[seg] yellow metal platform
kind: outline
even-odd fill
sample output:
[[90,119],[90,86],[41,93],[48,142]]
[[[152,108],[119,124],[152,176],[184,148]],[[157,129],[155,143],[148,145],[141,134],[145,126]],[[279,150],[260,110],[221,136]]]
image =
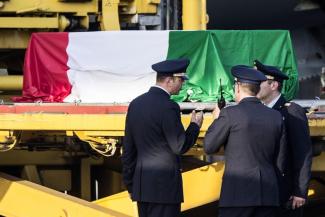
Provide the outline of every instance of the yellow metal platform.
[[75,217],[128,217],[125,214],[82,200],[78,198],[67,195],[42,186],[1,173],[0,174],[0,215],[11,217]]
[[[224,163],[220,162],[205,166],[186,172],[182,174],[183,179],[184,197],[184,202],[181,207],[182,211],[190,209],[215,201],[219,199],[221,187],[221,183],[224,170]],[[99,205],[113,210],[124,214],[131,217],[137,217],[136,204],[132,202],[127,191],[114,195],[95,201],[93,202]]]
[[[109,197],[98,200],[93,203],[88,202],[53,190],[36,184],[0,173],[0,215],[11,217],[35,217],[40,216],[53,217],[71,217],[75,216],[82,217],[137,217],[137,212],[136,204],[131,201],[127,192],[116,194]],[[221,183],[224,167],[224,163],[214,163],[214,164],[202,167],[183,173],[184,195],[184,202],[182,205],[182,211],[183,211],[209,203],[218,200],[220,195]]]

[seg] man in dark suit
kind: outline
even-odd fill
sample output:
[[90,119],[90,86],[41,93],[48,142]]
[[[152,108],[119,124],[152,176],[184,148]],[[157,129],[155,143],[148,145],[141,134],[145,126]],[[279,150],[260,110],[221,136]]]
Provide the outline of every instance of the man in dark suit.
[[216,118],[209,128],[205,136],[204,143],[204,149],[207,154],[212,154],[218,151],[223,144],[225,148],[225,167],[219,203],[219,217],[271,217],[275,215],[279,201],[277,174],[283,174],[283,156],[285,153],[285,134],[283,121],[280,113],[264,106],[256,96],[259,91],[261,82],[266,80],[266,77],[260,72],[250,67],[241,65],[233,67],[231,71],[235,79],[235,101],[239,104],[223,108],[220,113],[217,106],[215,110]]
[[157,73],[156,85],[150,88],[148,92],[136,98],[130,103],[126,119],[126,124],[122,158],[123,170],[123,179],[129,193],[133,201],[137,201],[139,214],[140,217],[178,217],[180,214],[180,205],[183,200],[183,195],[181,171],[180,156],[189,150],[195,143],[199,133],[203,118],[203,112],[198,113],[192,112],[191,122],[186,131],[185,131],[181,121],[179,105],[170,99],[170,95],[178,93],[185,79],[187,79],[185,72],[190,62],[188,59],[177,59],[175,60],[167,60],[153,65],[152,67]]
[[273,66],[266,66],[256,60],[255,63],[256,68],[265,74],[268,80],[261,83],[261,90],[257,96],[263,101],[265,105],[278,111],[282,114],[285,123],[287,135],[287,142],[288,150],[286,158],[286,174],[280,181],[280,198],[282,206],[279,216],[302,216],[302,206],[305,204],[308,192],[308,186],[311,174],[312,153],[311,142],[309,132],[308,121],[304,109],[294,103],[288,103],[281,94],[283,80],[287,80],[288,76],[283,73],[277,68]]

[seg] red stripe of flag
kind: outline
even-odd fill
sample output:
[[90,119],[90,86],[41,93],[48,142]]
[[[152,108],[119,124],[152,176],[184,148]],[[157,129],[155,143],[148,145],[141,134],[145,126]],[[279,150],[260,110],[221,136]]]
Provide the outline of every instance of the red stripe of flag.
[[19,102],[33,102],[37,101],[48,102],[63,102],[64,98],[70,94],[71,90],[71,86],[69,82],[67,74],[68,66],[67,67],[68,56],[66,51],[68,44],[68,33],[33,33],[30,40],[25,56],[24,68],[23,91],[23,96],[13,98],[14,101]]

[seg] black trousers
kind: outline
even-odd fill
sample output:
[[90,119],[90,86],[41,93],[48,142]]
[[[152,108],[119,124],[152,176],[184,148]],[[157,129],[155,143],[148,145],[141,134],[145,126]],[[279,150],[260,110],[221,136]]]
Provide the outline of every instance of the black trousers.
[[267,206],[257,206],[255,207],[219,207],[219,217],[275,217],[278,209],[277,207]]
[[303,207],[292,210],[293,209],[287,209],[282,207],[280,208],[279,208],[278,212],[277,217],[302,217],[303,215]]
[[139,217],[179,217],[181,212],[181,205],[179,204],[163,204],[155,203],[141,202],[137,202],[138,208]]

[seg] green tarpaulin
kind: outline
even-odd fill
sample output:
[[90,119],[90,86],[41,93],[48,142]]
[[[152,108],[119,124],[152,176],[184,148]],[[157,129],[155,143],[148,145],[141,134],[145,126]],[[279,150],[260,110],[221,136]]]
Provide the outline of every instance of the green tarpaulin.
[[[168,59],[172,58],[187,57],[191,59],[191,63],[187,71],[190,79],[183,87],[179,95],[172,97],[175,101],[180,102],[186,100],[207,102],[210,101],[216,101],[220,96],[220,79],[224,98],[228,101],[233,100],[233,78],[230,72],[231,67],[235,65],[253,65],[253,61],[256,59],[267,65],[277,66],[281,70],[289,76],[289,80],[284,82],[283,91],[284,96],[289,100],[293,99],[298,89],[298,75],[296,62],[289,31],[280,30],[211,30],[209,31],[174,31],[170,32],[169,41]],[[188,94],[190,89],[193,94]]]

